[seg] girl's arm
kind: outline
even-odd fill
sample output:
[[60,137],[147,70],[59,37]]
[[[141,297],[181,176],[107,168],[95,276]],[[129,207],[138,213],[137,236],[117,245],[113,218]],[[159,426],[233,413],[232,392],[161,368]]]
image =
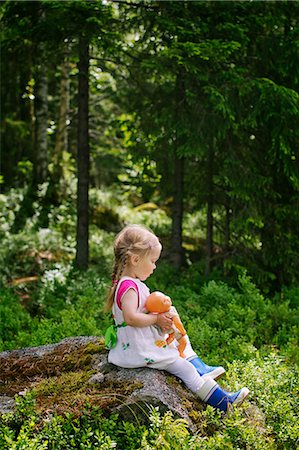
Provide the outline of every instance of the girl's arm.
[[138,296],[135,290],[129,289],[122,298],[121,302],[122,306],[122,310],[125,322],[130,326],[139,327],[144,327],[157,324],[161,328],[165,330],[171,328],[172,324],[172,319],[165,314],[156,314],[158,315],[141,313],[137,311],[138,305]]

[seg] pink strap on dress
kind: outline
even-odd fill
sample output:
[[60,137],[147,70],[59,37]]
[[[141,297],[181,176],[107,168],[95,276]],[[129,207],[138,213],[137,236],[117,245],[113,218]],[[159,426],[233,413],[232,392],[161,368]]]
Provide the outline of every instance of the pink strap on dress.
[[139,293],[137,284],[132,280],[125,280],[123,281],[122,281],[118,289],[116,300],[117,306],[122,310],[121,300],[122,298],[129,289],[131,289],[135,290],[138,296],[138,308],[139,306]]

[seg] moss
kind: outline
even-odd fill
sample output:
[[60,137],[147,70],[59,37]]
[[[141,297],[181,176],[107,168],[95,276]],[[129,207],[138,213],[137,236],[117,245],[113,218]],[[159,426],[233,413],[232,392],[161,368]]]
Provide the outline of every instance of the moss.
[[166,383],[171,386],[175,386],[177,387],[181,386],[181,382],[173,376],[171,375],[166,375]]
[[[36,402],[38,411],[42,413],[47,412],[62,414],[71,413],[76,416],[80,416],[87,405],[97,407],[108,414],[110,414],[113,408],[122,404],[128,395],[137,389],[143,387],[142,383],[127,383],[120,384],[119,382],[111,383],[103,383],[99,385],[92,385],[87,382],[87,373],[69,373],[63,376],[58,379],[43,383],[35,389],[36,395]],[[56,388],[55,381],[58,385]]]
[[121,381],[117,380],[108,382],[104,379],[102,383],[91,384],[89,380],[95,371],[92,367],[95,355],[105,352],[103,339],[99,339],[98,341],[79,346],[70,342],[64,342],[56,346],[50,353],[39,356],[24,356],[14,353],[3,358],[0,367],[0,393],[13,396],[21,391],[31,390],[35,393],[37,409],[40,413],[51,412],[61,414],[68,412],[78,416],[82,413],[87,405],[96,406],[109,413],[115,407],[124,403],[125,399],[134,391],[143,387],[141,382]]
[[52,352],[39,356],[20,356],[13,353],[1,359],[0,372],[0,393],[4,393],[8,395],[13,395],[25,389],[31,389],[41,382],[41,380],[53,377],[58,377],[65,372],[73,372],[82,370],[86,371],[91,370],[92,358],[95,353],[101,353],[105,352],[103,339],[100,339],[96,342],[94,342],[74,348],[68,342],[57,345]]
[[83,347],[78,350],[71,353],[65,358],[63,366],[63,371],[73,371],[74,369],[87,368],[91,365],[93,358],[93,354],[101,354],[106,352],[103,338],[96,343],[92,342]]
[[188,410],[188,411],[193,409],[194,407],[194,402],[193,402],[186,398],[183,398],[182,401],[182,406]]
[[37,397],[61,394],[62,395],[72,392],[77,391],[85,384],[92,374],[94,372],[90,371],[86,372],[81,370],[82,371],[63,373],[61,376],[48,378],[43,380],[38,384],[34,390]]
[[202,413],[205,408],[205,406],[203,402],[199,400],[192,399],[192,400],[185,397],[183,397],[182,402],[182,406],[186,409],[191,420],[194,425],[201,423],[202,419]]
[[97,343],[93,342],[88,343],[83,349],[84,353],[92,354],[101,353],[106,353],[105,344],[104,338],[99,338]]

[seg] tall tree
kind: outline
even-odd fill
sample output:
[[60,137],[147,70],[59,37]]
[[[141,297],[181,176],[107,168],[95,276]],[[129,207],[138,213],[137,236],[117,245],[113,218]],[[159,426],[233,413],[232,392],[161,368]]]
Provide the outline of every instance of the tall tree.
[[35,88],[34,92],[35,96],[35,163],[34,165],[35,181],[37,185],[47,181],[49,160],[48,149],[48,80],[47,67],[44,55],[43,56],[42,44],[39,47],[41,54],[37,63],[37,67],[35,75]]
[[207,171],[206,175],[207,183],[207,208],[206,231],[206,245],[207,249],[206,264],[205,274],[208,278],[211,272],[212,266],[213,251],[214,241],[213,237],[214,231],[214,220],[213,216],[214,208],[214,180],[213,182],[214,174],[214,168],[215,146],[215,139],[214,139],[208,149],[207,162]]
[[[60,67],[60,83],[59,106],[56,135],[55,136],[55,143],[53,153],[53,179],[60,181],[63,185],[65,184],[63,166],[64,156],[68,150],[68,146],[69,142],[68,137],[68,128],[70,96],[70,73],[71,65],[69,59],[69,51],[66,51]],[[59,187],[57,187],[57,191],[59,191]],[[56,197],[59,197],[57,192]]]
[[174,174],[172,184],[173,188],[172,217],[171,246],[170,253],[170,258],[176,268],[179,268],[183,265],[184,259],[182,243],[183,216],[184,210],[183,202],[184,196],[184,157],[180,155],[182,145],[184,145],[184,138],[185,134],[182,128],[182,118],[185,113],[185,105],[186,101],[185,97],[186,93],[185,88],[184,72],[181,68],[176,78],[175,91],[175,130],[174,153]]
[[90,159],[89,150],[89,122],[88,118],[89,114],[89,42],[88,38],[84,36],[80,36],[79,41],[79,57],[78,68],[79,72],[78,99],[78,142],[77,157],[78,177],[77,200],[77,237],[76,264],[79,269],[86,269],[88,265],[88,258],[89,248],[88,243],[89,239],[89,214],[88,216],[89,206],[88,196],[89,190],[89,163]]
[[[88,72],[89,58],[88,47],[92,42],[99,48],[105,49],[112,45],[111,14],[111,7],[98,0],[90,1],[82,0],[65,2],[47,1],[29,2],[25,5],[19,5],[19,2],[6,2],[4,15],[8,26],[13,26],[16,31],[17,38],[27,38],[36,46],[45,47],[48,56],[56,60],[55,56],[59,53],[62,61],[64,52],[64,41],[71,41],[79,46],[73,45],[73,49],[79,48],[79,52],[72,57],[79,59],[78,66],[79,70],[78,121],[78,186],[77,251],[76,262],[78,267],[86,268],[88,263],[88,198],[89,176],[88,95]],[[45,107],[46,85],[43,70],[45,65],[40,68],[39,80],[43,83],[37,85],[38,89],[36,98],[38,117],[37,123],[38,127],[36,135],[38,137],[37,146],[39,150],[35,160],[38,171],[37,179],[42,180],[47,170],[45,140],[41,136],[47,125],[45,114]],[[40,20],[36,20],[36,11],[43,11]]]

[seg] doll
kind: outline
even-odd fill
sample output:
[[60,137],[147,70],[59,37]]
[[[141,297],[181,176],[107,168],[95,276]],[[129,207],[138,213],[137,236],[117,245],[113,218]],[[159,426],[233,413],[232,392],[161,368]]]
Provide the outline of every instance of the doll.
[[168,337],[166,341],[168,345],[176,339],[178,343],[178,350],[181,357],[185,358],[184,350],[185,350],[187,343],[186,336],[186,332],[177,312],[174,306],[172,306],[172,302],[169,296],[167,296],[161,292],[155,291],[148,296],[145,305],[146,309],[151,313],[165,313],[167,312],[169,316],[173,318],[173,324],[172,328],[168,333]]

